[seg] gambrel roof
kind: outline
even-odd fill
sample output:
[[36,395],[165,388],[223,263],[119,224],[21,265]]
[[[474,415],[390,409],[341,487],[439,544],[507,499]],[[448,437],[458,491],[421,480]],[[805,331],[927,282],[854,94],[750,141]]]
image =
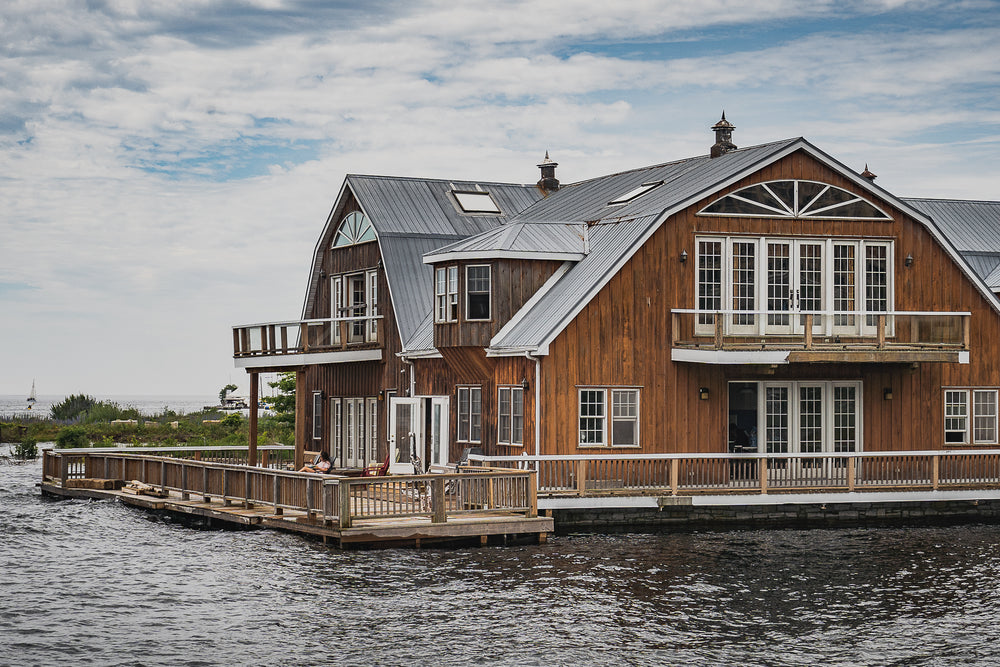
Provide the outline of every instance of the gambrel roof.
[[1000,202],[915,198],[902,198],[905,202],[929,216],[951,241],[969,264],[992,291],[1000,291]]
[[[516,216],[512,223],[587,222],[590,226],[587,258],[573,264],[546,285],[492,340],[488,351],[490,355],[521,354],[527,351],[546,354],[550,343],[608,282],[613,276],[669,217],[710,194],[735,183],[756,171],[796,151],[803,151],[854,183],[859,189],[891,203],[924,225],[980,290],[995,309],[1000,310],[1000,303],[946,236],[933,223],[930,215],[885,191],[800,137],[732,151],[716,158],[705,156],[615,174],[567,186]],[[641,186],[658,184],[623,204],[609,203]]]
[[[302,317],[307,317],[316,294],[323,254],[332,232],[340,222],[343,215],[342,205],[348,191],[375,228],[399,332],[404,343],[417,332],[430,311],[432,300],[432,269],[421,262],[423,254],[440,247],[498,227],[542,197],[542,193],[535,185],[384,176],[348,175],[316,246]],[[454,192],[489,192],[501,213],[464,213],[452,194]]]

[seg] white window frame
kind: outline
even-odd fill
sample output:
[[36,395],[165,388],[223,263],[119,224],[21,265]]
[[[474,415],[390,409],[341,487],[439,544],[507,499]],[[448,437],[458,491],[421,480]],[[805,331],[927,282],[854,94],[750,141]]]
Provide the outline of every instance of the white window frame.
[[366,313],[371,319],[368,320],[368,342],[377,342],[378,334],[378,321],[376,317],[378,314],[378,269],[371,269],[366,272]]
[[378,399],[373,397],[366,398],[368,416],[367,427],[367,432],[368,450],[364,458],[367,465],[373,464],[378,459]]
[[[488,264],[474,264],[465,266],[465,291],[466,295],[465,304],[465,321],[490,321],[492,318],[492,266]],[[486,294],[487,302],[487,312],[485,317],[479,318],[474,318],[470,316],[471,310],[471,299],[473,294]],[[478,290],[474,292],[469,287],[470,283],[469,274],[471,269],[486,269],[487,290]]]
[[[966,389],[944,389],[944,441],[945,445],[954,444],[967,444],[971,443],[970,436],[971,411],[970,406],[970,391]],[[961,434],[961,441],[949,440],[948,433],[956,433]],[[949,429],[949,420],[956,422]],[[961,414],[956,410],[961,407]]]
[[[499,445],[518,447],[524,447],[524,391],[521,386],[498,386],[497,416],[497,441]],[[515,396],[520,396],[520,415],[515,409]],[[520,436],[518,439],[516,426],[516,418],[520,418]],[[505,395],[507,408],[505,415],[502,409]],[[505,430],[507,437],[503,436]]]
[[[477,385],[468,385],[456,387],[457,405],[456,442],[469,443],[474,443],[478,444],[482,442],[482,387]],[[479,414],[473,412],[473,393],[479,393]],[[475,438],[474,416],[478,417],[479,438]],[[463,413],[467,413],[467,419],[463,426]]]
[[[617,449],[641,447],[641,388],[637,387],[602,386],[580,386],[578,390],[578,448],[613,448]],[[613,442],[614,422],[635,421],[635,444],[618,444]],[[614,395],[625,393],[635,393],[635,416],[614,416]],[[583,419],[600,420],[600,442],[584,442]],[[589,404],[601,406],[602,415],[583,415],[583,400],[585,392],[590,393],[595,393],[600,396],[600,402],[590,402]],[[598,429],[587,429],[588,433],[598,432]]]
[[329,451],[332,459],[342,464],[343,424],[343,412],[342,399],[338,398],[331,398],[332,419],[331,438]]
[[[721,310],[735,310],[737,305],[745,304],[747,310],[764,310],[768,300],[768,245],[789,244],[792,293],[789,298],[792,304],[787,316],[773,316],[729,315],[723,318],[725,333],[740,335],[771,335],[800,334],[805,318],[800,316],[799,297],[802,275],[801,251],[803,247],[820,245],[822,267],[820,275],[822,287],[820,316],[814,317],[813,330],[815,334],[830,336],[841,334],[871,336],[877,335],[877,315],[894,310],[895,296],[894,241],[890,239],[859,239],[827,237],[736,236],[700,235],[695,237],[698,273],[694,285],[694,302],[699,310],[706,297],[701,293],[716,284],[703,282],[702,278],[708,275],[702,255],[703,250],[721,242],[722,252]],[[854,262],[851,274],[853,282],[853,314],[833,317],[835,298],[834,248],[838,246],[851,246],[854,250]],[[885,310],[869,310],[867,260],[869,248],[884,248],[886,270],[885,275]],[[737,304],[734,282],[734,249],[737,244],[753,244],[753,255],[746,255],[753,263],[753,295],[742,295]],[[696,320],[696,335],[713,335],[715,318],[700,315]],[[886,322],[886,337],[894,336],[893,318],[889,316]]]
[[322,433],[323,417],[323,406],[322,391],[312,391],[313,400],[312,405],[313,412],[312,416],[313,422],[313,440],[322,440],[323,432]]

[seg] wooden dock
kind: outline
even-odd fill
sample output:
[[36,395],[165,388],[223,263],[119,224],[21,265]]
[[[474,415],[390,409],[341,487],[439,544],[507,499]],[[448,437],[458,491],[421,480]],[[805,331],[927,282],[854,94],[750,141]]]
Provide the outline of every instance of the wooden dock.
[[43,463],[42,493],[49,496],[116,500],[127,505],[243,528],[268,528],[312,536],[338,547],[424,546],[451,543],[506,544],[512,541],[544,542],[553,528],[553,518],[538,516],[533,472],[504,472],[344,478],[177,458],[117,452],[47,451]]

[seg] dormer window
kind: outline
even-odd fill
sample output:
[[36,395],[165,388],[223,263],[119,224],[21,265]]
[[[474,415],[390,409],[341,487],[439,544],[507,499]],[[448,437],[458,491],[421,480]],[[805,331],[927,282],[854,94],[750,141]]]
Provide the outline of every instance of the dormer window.
[[340,224],[334,237],[332,248],[343,247],[377,240],[374,228],[370,220],[362,212],[357,211],[347,214]]
[[663,184],[663,181],[645,183],[637,187],[610,201],[607,205],[619,205],[627,203],[649,192],[659,186]]
[[488,192],[476,191],[451,191],[463,213],[477,213],[500,214],[501,210],[496,202]]
[[780,218],[848,219],[891,221],[889,216],[869,201],[844,189],[820,182],[796,180],[782,180],[751,185],[724,196],[703,209],[699,215],[747,217]]
[[470,321],[477,320],[489,320],[491,316],[491,267],[487,265],[471,265],[466,267],[466,304],[465,319]]

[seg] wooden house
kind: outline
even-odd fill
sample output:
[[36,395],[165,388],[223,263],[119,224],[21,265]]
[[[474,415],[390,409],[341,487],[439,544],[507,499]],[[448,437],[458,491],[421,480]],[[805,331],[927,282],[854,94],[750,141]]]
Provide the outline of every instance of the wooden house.
[[1000,376],[1000,303],[991,288],[1000,288],[1000,245],[967,230],[981,226],[995,235],[1000,203],[902,199],[881,189],[868,169],[860,175],[800,137],[739,150],[732,142],[733,126],[722,117],[709,154],[560,186],[547,155],[537,185],[348,176],[316,246],[301,321],[234,327],[235,363],[251,372],[297,371],[297,447],[300,455],[326,448],[347,468],[390,458],[402,471],[414,456],[422,468],[456,461],[471,447],[493,455],[571,455],[595,453],[821,453],[997,447]]

